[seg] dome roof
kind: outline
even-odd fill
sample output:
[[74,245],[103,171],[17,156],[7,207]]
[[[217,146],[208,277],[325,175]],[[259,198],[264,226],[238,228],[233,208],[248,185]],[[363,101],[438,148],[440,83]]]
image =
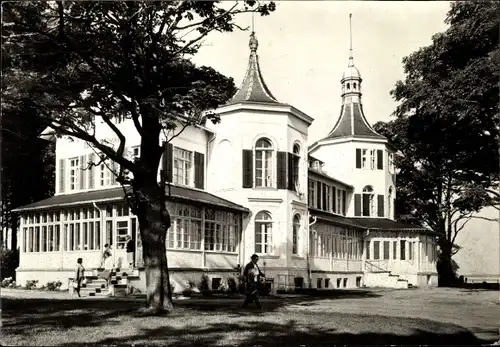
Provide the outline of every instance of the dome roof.
[[349,64],[349,65],[346,69],[343,74],[342,79],[353,78],[361,78],[360,72],[359,71],[353,64]]

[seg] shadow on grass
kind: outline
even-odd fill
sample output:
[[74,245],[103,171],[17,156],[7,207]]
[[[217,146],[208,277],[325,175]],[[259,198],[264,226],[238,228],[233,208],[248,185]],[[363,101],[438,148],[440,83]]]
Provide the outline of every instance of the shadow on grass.
[[[248,322],[237,324],[230,324],[212,323],[200,328],[193,327],[185,328],[177,328],[167,325],[151,329],[144,329],[138,334],[116,338],[112,337],[104,339],[96,343],[100,345],[145,344],[150,344],[180,347],[226,345],[242,347],[261,346],[321,346],[344,345],[459,345],[467,346],[480,345],[485,341],[481,341],[469,332],[454,325],[455,333],[431,332],[421,329],[412,329],[410,335],[402,335],[368,332],[356,334],[352,333],[339,332],[333,327],[329,329],[320,329],[309,327],[297,326],[295,321],[291,320],[283,324],[264,322]],[[59,346],[70,346],[83,347],[89,343],[64,343]],[[345,315],[345,319],[350,319],[349,315]],[[389,317],[379,317],[384,320]],[[431,324],[436,322],[427,321]],[[413,324],[409,320],[408,324]]]
[[[29,335],[34,329],[58,335],[61,328],[88,327],[109,331],[113,334],[113,326],[130,324],[128,328],[119,327],[116,337],[106,337],[99,341],[93,341],[93,345],[132,344],[152,344],[184,347],[191,346],[210,346],[216,344],[223,344],[242,347],[283,345],[284,346],[327,346],[335,344],[378,345],[387,344],[404,345],[408,344],[445,345],[479,345],[485,342],[478,339],[470,332],[455,325],[438,323],[430,320],[336,313],[308,312],[275,312],[281,308],[289,305],[310,306],[321,306],[322,300],[341,299],[347,298],[353,300],[379,296],[369,291],[356,290],[338,292],[335,297],[287,296],[275,298],[263,298],[262,303],[265,308],[261,311],[254,309],[241,310],[242,298],[229,299],[215,296],[210,298],[193,298],[189,300],[180,300],[175,303],[176,311],[164,317],[143,318],[138,317],[138,311],[145,303],[145,299],[79,299],[71,300],[2,298],[2,316],[4,337],[11,335]],[[341,326],[351,331],[390,331],[393,326],[403,327],[407,335],[385,333],[365,332],[356,334],[343,332]],[[68,342],[62,337],[59,346],[87,346],[89,342],[84,343]],[[197,317],[205,315],[209,317],[208,323],[202,325]],[[134,327],[135,334],[127,334],[131,326]],[[313,318],[314,322],[308,323],[307,315]],[[294,316],[303,323],[297,323]],[[359,327],[351,328],[351,323]],[[130,320],[134,322],[123,323]]]

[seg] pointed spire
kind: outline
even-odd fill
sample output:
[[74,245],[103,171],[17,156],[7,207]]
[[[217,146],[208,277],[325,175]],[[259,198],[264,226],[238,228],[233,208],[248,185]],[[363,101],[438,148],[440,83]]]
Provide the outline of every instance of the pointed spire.
[[[228,103],[229,104],[233,104],[243,102],[279,103],[268,88],[264,81],[260,68],[257,52],[258,46],[258,41],[254,32],[252,29],[249,40],[250,56],[247,71],[242,83],[238,91]],[[253,30],[254,25],[252,16],[252,28]]]
[[353,60],[353,56],[352,39],[352,21],[351,23],[352,14],[349,14],[349,21],[350,39],[350,48],[349,63],[348,67],[354,66]]

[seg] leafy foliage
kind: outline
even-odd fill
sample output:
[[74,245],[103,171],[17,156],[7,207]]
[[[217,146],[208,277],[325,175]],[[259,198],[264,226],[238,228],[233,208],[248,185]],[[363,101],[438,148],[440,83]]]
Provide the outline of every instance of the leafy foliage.
[[397,118],[386,124],[378,122],[375,126],[376,130],[390,139],[402,152],[403,156],[396,160],[400,171],[397,184],[398,190],[397,211],[399,215],[410,215],[423,221],[434,230],[440,233],[441,262],[444,267],[439,275],[452,279],[451,259],[455,238],[473,213],[485,206],[494,204],[498,201],[491,193],[493,188],[498,185],[499,163],[498,151],[499,129],[498,90],[500,57],[498,45],[499,34],[498,30],[500,5],[496,2],[453,2],[446,20],[450,27],[444,32],[434,35],[432,45],[423,48],[403,59],[404,69],[406,76],[404,81],[398,81],[391,94],[400,103],[394,113]]
[[[236,15],[247,12],[256,12],[266,16],[276,8],[273,2],[263,3],[252,1],[237,2],[197,1],[143,1],[129,2],[34,1],[30,2],[11,2],[3,6],[3,34],[4,40],[2,62],[4,66],[2,100],[3,106],[11,110],[30,109],[23,117],[35,118],[54,131],[57,137],[65,136],[84,141],[99,154],[101,161],[89,165],[98,165],[108,158],[117,164],[117,181],[132,188],[126,191],[131,210],[138,216],[148,282],[148,304],[155,309],[172,307],[165,246],[165,235],[171,221],[165,206],[165,192],[157,182],[157,170],[166,143],[159,144],[161,135],[168,142],[189,125],[201,125],[207,118],[217,122],[219,117],[212,111],[225,102],[236,92],[233,81],[209,67],[195,65],[188,59],[198,51],[205,37],[212,31],[229,32],[240,28],[234,21]],[[131,159],[124,154],[127,140],[116,121],[125,117],[129,119],[141,139],[139,159]],[[102,122],[113,134],[118,143],[109,143],[97,129]]]

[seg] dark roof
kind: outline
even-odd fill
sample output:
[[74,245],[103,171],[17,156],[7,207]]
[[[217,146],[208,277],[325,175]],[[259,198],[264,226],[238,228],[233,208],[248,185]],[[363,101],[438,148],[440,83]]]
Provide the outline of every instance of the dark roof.
[[340,184],[352,189],[354,188],[353,186],[348,184],[333,177],[321,171],[318,171],[314,169],[310,168],[309,167],[308,172],[311,174],[319,176],[327,179],[328,180],[333,181]]
[[[43,200],[18,208],[12,211],[21,211],[42,209],[53,208],[62,206],[81,205],[96,202],[100,202],[120,200],[124,200],[124,192],[122,187],[79,193],[53,196],[53,197]],[[202,203],[206,205],[211,205],[234,210],[248,212],[249,210],[242,206],[225,199],[216,196],[205,191],[177,186],[170,186],[170,194],[168,197],[168,186],[167,189],[167,200],[178,200]]]
[[258,42],[253,31],[250,37],[250,49],[251,51],[247,70],[242,83],[238,91],[227,104],[229,105],[244,102],[250,102],[280,104],[271,92],[264,81],[260,68],[257,52]]
[[358,228],[368,230],[380,230],[409,231],[433,233],[430,229],[421,226],[398,222],[385,218],[370,218],[366,217],[362,218],[358,217],[346,217],[312,208],[308,208],[312,216],[317,217],[318,221],[328,222],[346,227]]
[[340,116],[332,131],[323,139],[330,139],[342,137],[352,136],[366,138],[370,138],[385,139],[385,137],[379,134],[370,126],[365,117],[361,103],[351,102],[346,102],[341,108]]

